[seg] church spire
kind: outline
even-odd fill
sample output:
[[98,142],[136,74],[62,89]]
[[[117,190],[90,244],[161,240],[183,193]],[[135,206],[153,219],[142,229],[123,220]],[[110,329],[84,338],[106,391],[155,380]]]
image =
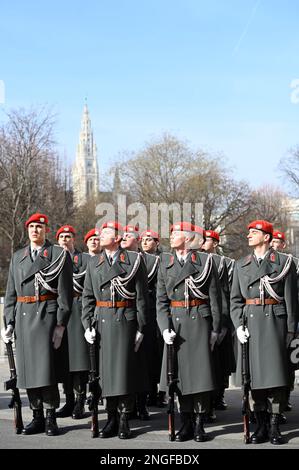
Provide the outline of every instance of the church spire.
[[84,204],[90,198],[97,196],[99,189],[99,181],[98,183],[99,176],[97,160],[97,149],[94,141],[89,112],[86,98],[83,111],[81,122],[81,128],[79,136],[79,143],[77,147],[76,158],[73,170],[73,179],[74,201],[77,206]]

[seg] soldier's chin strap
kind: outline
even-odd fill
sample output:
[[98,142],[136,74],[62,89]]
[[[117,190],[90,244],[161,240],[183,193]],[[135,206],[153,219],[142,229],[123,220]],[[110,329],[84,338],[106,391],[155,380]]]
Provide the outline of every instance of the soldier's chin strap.
[[114,307],[115,305],[115,291],[117,291],[119,295],[126,299],[131,300],[135,299],[136,298],[136,294],[137,293],[128,291],[125,287],[134,277],[139,267],[141,260],[141,254],[139,253],[138,252],[136,260],[130,273],[127,277],[122,277],[118,276],[112,279],[110,287],[111,295],[112,306]]
[[185,308],[189,309],[189,289],[196,298],[203,299],[208,299],[209,296],[201,292],[200,288],[205,284],[210,274],[212,267],[212,254],[209,254],[206,263],[202,272],[198,277],[194,278],[193,276],[189,276],[185,281],[185,290],[184,294],[185,298]]
[[265,297],[265,290],[267,291],[269,295],[279,302],[282,302],[284,299],[284,297],[279,296],[274,290],[271,286],[271,284],[274,284],[278,282],[284,278],[287,274],[288,273],[292,263],[293,259],[292,255],[290,253],[288,256],[287,254],[287,259],[282,271],[279,275],[274,278],[271,278],[267,275],[260,278],[259,290],[260,292],[260,301],[262,305],[264,305]]

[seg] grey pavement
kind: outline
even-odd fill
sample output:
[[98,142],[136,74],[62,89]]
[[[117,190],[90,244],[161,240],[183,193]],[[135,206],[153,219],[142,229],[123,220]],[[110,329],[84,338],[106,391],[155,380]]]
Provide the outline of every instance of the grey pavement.
[[[211,437],[210,441],[203,443],[197,443],[192,440],[182,443],[169,442],[168,438],[166,409],[150,408],[151,420],[143,422],[137,419],[130,421],[130,426],[133,432],[131,440],[121,440],[117,437],[107,439],[91,438],[90,427],[90,414],[86,408],[86,416],[81,420],[75,420],[71,418],[57,419],[60,430],[60,436],[51,437],[40,434],[32,436],[15,435],[13,425],[13,410],[9,409],[10,392],[4,392],[3,381],[9,378],[8,364],[5,359],[0,359],[0,449],[124,449],[166,449],[171,450],[188,449],[192,450],[201,449],[271,449],[284,448],[299,449],[299,386],[295,385],[295,389],[291,396],[293,407],[291,412],[286,413],[288,422],[280,427],[287,441],[284,446],[274,446],[269,443],[258,445],[247,445],[243,444],[241,405],[241,389],[231,388],[226,391],[227,411],[217,411],[217,423],[206,425],[206,430]],[[23,420],[25,425],[31,421],[32,415],[25,391],[21,390]],[[99,406],[99,426],[103,425],[107,416],[103,406]],[[176,413],[176,430],[180,425],[178,416]],[[64,397],[61,393],[61,402],[64,403]]]

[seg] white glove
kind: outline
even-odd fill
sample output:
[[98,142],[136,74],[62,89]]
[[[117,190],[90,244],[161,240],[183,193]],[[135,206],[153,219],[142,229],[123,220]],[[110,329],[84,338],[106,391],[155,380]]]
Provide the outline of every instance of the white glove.
[[52,339],[53,345],[55,350],[59,348],[61,344],[63,335],[64,334],[65,326],[60,325],[56,325],[54,329]]
[[221,331],[218,335],[217,342],[218,346],[222,342],[228,330],[228,328],[226,327],[222,327]]
[[214,347],[218,337],[218,334],[216,332],[212,331],[211,330],[210,341],[211,351],[213,351]]
[[290,345],[295,336],[295,334],[290,332],[288,332],[286,338],[286,347],[288,348]]
[[244,331],[243,326],[239,326],[236,331],[237,335],[238,338],[241,343],[242,344],[246,343],[250,335],[248,330],[246,326]]
[[2,328],[1,331],[1,335],[2,339],[6,344],[13,340],[12,339],[14,329],[12,325],[10,323],[5,330],[5,328]]
[[135,346],[134,351],[137,352],[143,339],[144,335],[145,334],[143,334],[137,330],[135,338]]
[[168,329],[165,329],[163,332],[163,338],[166,344],[170,345],[173,344],[174,339],[176,336],[176,334],[172,329],[169,333]]
[[84,334],[85,338],[88,343],[93,344],[95,342],[96,336],[96,332],[94,328],[93,327],[90,331],[89,327],[85,332]]

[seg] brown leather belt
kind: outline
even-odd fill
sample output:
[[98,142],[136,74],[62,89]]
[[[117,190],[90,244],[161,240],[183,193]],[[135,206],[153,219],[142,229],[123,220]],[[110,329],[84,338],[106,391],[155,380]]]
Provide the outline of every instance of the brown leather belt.
[[44,295],[40,295],[39,297],[33,296],[31,296],[17,297],[17,302],[22,303],[34,303],[38,301],[41,302],[51,300],[56,300],[58,296],[56,295],[58,294],[46,294]]
[[[209,303],[208,302],[208,300],[202,299],[191,299],[193,300],[189,300],[188,305],[191,307],[200,305]],[[185,305],[185,300],[181,301],[171,301],[171,307],[177,308],[182,307],[184,308],[186,304]]]
[[115,301],[113,305],[112,301],[96,301],[96,306],[98,307],[113,308],[117,308],[126,307],[124,308],[134,307],[135,305],[135,301],[131,300],[127,300],[123,301]]
[[264,300],[263,304],[260,299],[261,298],[256,298],[252,299],[246,299],[246,305],[274,305],[282,303],[272,298],[270,298],[264,299]]

